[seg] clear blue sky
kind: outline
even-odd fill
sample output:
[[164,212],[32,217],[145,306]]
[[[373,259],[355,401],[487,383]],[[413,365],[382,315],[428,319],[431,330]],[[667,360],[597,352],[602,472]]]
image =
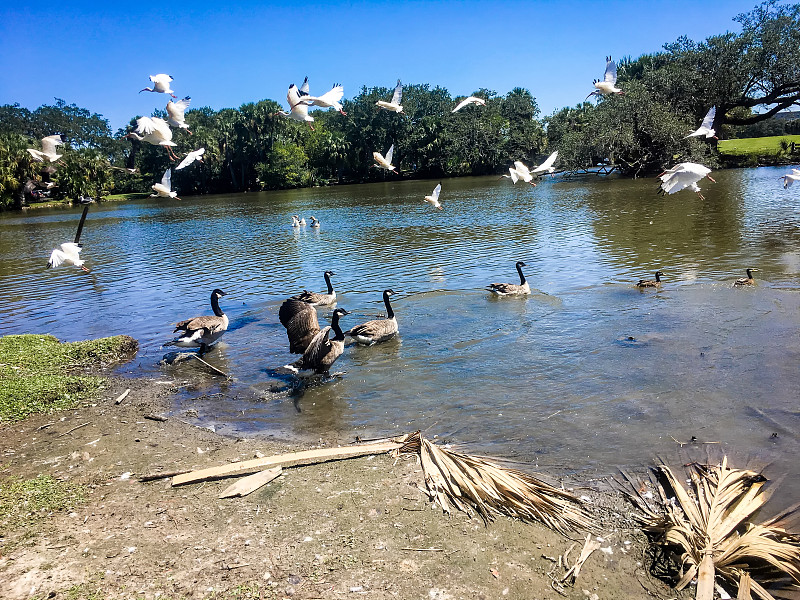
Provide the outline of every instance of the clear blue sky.
[[286,104],[286,88],[308,74],[312,93],[325,92],[335,81],[344,84],[346,99],[357,94],[362,85],[391,87],[398,77],[407,83],[427,83],[446,87],[453,96],[466,95],[483,86],[503,94],[518,86],[531,90],[545,115],[564,106],[577,104],[592,90],[592,80],[603,75],[605,55],[621,58],[659,50],[665,44],[684,34],[697,41],[739,27],[731,18],[752,9],[759,0],[633,2],[629,0],[582,2],[569,1],[512,2],[482,1],[321,3],[317,2],[242,2],[231,8],[218,1],[139,3],[117,2],[89,3],[77,1],[18,3],[8,0],[0,10],[0,104],[17,103],[33,109],[58,97],[106,116],[115,130],[131,118],[165,106],[165,95],[136,92],[149,84],[148,75],[165,72],[176,78],[172,85],[178,97],[192,96],[192,107],[209,106],[217,110],[267,98]]

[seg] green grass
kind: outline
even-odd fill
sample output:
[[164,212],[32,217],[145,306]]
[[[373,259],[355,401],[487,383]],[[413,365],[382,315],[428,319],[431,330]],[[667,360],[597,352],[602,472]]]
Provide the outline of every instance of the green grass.
[[800,146],[800,135],[785,135],[779,136],[725,140],[718,141],[718,151],[724,156],[775,156],[786,153],[781,149],[781,141],[784,140],[788,143],[794,142]]
[[106,381],[104,377],[76,373],[82,370],[95,369],[126,358],[135,352],[138,345],[136,340],[125,335],[78,342],[61,343],[54,336],[27,334],[0,337],[0,423],[20,420],[31,414],[49,412],[65,409],[96,398]]
[[150,194],[143,192],[138,193],[125,193],[105,195],[102,198],[103,201],[119,201],[140,199],[149,195]]
[[0,532],[24,527],[47,516],[51,513],[73,508],[86,500],[86,487],[75,483],[60,481],[48,475],[40,475],[33,479],[24,479],[16,477],[9,477],[0,479]]

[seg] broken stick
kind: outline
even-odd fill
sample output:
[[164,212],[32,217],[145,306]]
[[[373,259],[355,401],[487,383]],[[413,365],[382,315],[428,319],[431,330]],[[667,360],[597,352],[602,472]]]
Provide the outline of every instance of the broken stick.
[[225,489],[219,496],[219,499],[233,497],[243,497],[257,490],[281,475],[282,471],[282,467],[275,467],[242,478]]

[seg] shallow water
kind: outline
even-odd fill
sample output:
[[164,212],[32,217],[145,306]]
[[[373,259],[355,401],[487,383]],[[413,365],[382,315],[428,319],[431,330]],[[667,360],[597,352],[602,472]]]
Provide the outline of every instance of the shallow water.
[[[655,194],[656,180],[551,179],[534,188],[491,178],[444,180],[441,213],[421,201],[437,182],[402,182],[280,192],[104,204],[91,207],[82,240],[90,275],[73,268],[43,269],[50,249],[73,237],[80,208],[0,215],[0,333],[51,333],[66,341],[124,333],[138,338],[142,346],[132,372],[146,375],[173,374],[185,383],[174,413],[227,434],[264,434],[347,440],[418,429],[476,451],[528,461],[547,473],[606,476],[620,467],[641,468],[658,456],[674,462],[722,451],[756,466],[771,463],[768,476],[787,475],[783,493],[796,499],[800,484],[798,463],[800,334],[800,190],[779,187],[780,168],[716,172],[717,184],[702,183],[706,201],[687,191],[663,199]],[[291,380],[274,370],[293,360],[276,310],[285,298],[304,289],[324,290],[322,271],[332,269],[340,306],[352,312],[342,322],[347,327],[382,313],[381,290],[393,287],[401,337],[372,348],[349,347],[335,367],[345,375],[330,383],[290,395]],[[208,297],[215,286],[228,292],[221,305],[231,319],[231,328],[205,360],[234,376],[231,383],[219,384],[196,361],[172,367],[160,366],[174,321],[209,312]],[[494,298],[482,289],[488,282],[516,280],[514,261],[522,259],[534,293],[528,298]],[[758,267],[756,288],[735,290],[730,285],[748,267]],[[640,291],[631,284],[662,269],[664,289]],[[290,227],[291,214],[319,217],[322,229]],[[694,435],[701,444],[679,448]],[[320,311],[320,322],[329,320],[330,309]]]

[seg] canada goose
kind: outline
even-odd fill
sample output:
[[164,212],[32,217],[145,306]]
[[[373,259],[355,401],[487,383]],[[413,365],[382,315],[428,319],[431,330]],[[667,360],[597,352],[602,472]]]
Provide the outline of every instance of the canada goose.
[[364,345],[370,345],[388,340],[397,334],[399,330],[397,321],[388,298],[396,293],[392,289],[388,289],[383,292],[383,298],[387,313],[387,318],[383,319],[372,320],[352,328],[345,333],[357,343]]
[[[344,334],[339,325],[339,318],[350,313],[342,308],[337,308],[333,313],[331,325],[319,331],[313,338],[300,359],[286,367],[302,377],[309,377],[315,375],[328,375],[331,367],[343,352],[344,346]],[[329,334],[332,329],[335,337],[329,339]]]
[[335,275],[335,273],[331,271],[324,271],[324,277],[327,287],[327,294],[317,293],[305,290],[301,293],[291,297],[291,299],[303,301],[313,306],[328,306],[334,304],[336,301],[336,293],[333,288],[330,278],[331,275]]
[[188,319],[177,323],[174,332],[183,331],[183,335],[168,344],[180,347],[200,347],[199,354],[204,354],[212,344],[218,340],[227,329],[229,321],[227,316],[219,307],[219,298],[227,294],[219,289],[214,289],[211,294],[210,300],[214,316],[204,316]]
[[736,286],[740,286],[755,285],[755,282],[751,272],[759,270],[755,268],[746,268],[747,277],[740,278],[735,281],[733,285]]
[[87,273],[90,270],[83,265],[85,261],[80,259],[80,254],[82,247],[80,243],[80,239],[89,208],[90,204],[85,204],[78,226],[74,241],[61,244],[59,249],[54,249],[51,254],[46,268],[54,268],[64,264],[77,266]]
[[320,226],[320,221],[314,216],[310,216],[311,221],[311,225],[309,225],[313,228],[319,228]]
[[520,277],[520,284],[502,283],[493,283],[486,287],[493,293],[501,296],[510,295],[523,295],[530,294],[530,287],[521,269],[522,266],[528,266],[523,262],[519,260],[516,264],[516,268]]
[[279,310],[279,320],[286,329],[290,345],[290,352],[296,354],[304,353],[312,340],[320,330],[316,310],[311,304],[295,299],[288,299],[281,306]]
[[655,279],[647,280],[641,279],[634,285],[638,288],[643,288],[660,287],[662,282],[659,277],[665,274],[659,270],[660,271],[655,272]]

